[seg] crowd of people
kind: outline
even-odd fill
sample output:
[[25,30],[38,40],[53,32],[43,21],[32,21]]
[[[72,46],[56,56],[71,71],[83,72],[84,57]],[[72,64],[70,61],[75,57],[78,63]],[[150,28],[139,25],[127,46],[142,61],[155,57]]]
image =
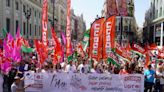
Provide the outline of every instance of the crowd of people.
[[77,57],[77,61],[76,62],[72,60],[70,61],[69,61],[65,59],[65,62],[63,62],[54,64],[53,65],[51,56],[46,60],[42,66],[39,64],[37,56],[33,53],[34,54],[23,54],[23,58],[21,62],[17,63],[14,63],[13,61],[11,69],[8,73],[9,74],[3,74],[3,72],[1,72],[0,77],[0,92],[24,92],[24,89],[30,86],[31,85],[24,87],[24,72],[29,71],[27,72],[40,73],[82,73],[87,74],[85,73],[104,74],[121,74],[119,75],[126,74],[141,74],[145,76],[145,92],[152,92],[153,89],[156,92],[164,92],[164,64],[162,61],[156,64],[156,66],[150,65],[146,68],[141,64],[144,64],[144,58],[141,59],[139,56],[134,57],[131,62],[126,62],[120,65],[120,67],[114,65],[110,62],[103,61],[97,62],[96,61],[89,58],[83,58],[80,56]]

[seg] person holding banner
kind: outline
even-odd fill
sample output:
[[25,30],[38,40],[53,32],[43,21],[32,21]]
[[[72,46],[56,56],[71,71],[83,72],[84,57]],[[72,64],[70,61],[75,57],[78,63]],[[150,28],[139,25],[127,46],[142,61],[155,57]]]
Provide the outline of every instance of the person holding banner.
[[150,64],[148,67],[148,71],[147,69],[144,73],[145,79],[145,88],[144,92],[148,92],[149,89],[149,92],[152,92],[152,89],[154,85],[155,71],[150,68],[152,68]]
[[56,73],[62,73],[63,71],[60,63],[57,63],[55,67]]
[[72,61],[70,61],[67,65],[65,71],[65,72],[69,73],[73,73],[78,72],[76,70],[76,66],[74,65]]
[[21,92],[25,90],[27,88],[31,86],[32,85],[29,85],[23,88],[19,88],[19,84],[20,84],[22,80],[23,79],[18,76],[17,75],[14,79],[14,82],[11,86],[11,92]]
[[123,67],[122,71],[121,69],[119,73],[120,75],[125,74],[129,74],[128,71],[128,66],[123,66]]

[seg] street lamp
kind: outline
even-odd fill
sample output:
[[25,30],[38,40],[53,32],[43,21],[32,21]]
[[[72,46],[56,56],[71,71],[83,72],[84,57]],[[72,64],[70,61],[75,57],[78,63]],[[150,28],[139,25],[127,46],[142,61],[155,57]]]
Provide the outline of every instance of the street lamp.
[[28,30],[28,25],[31,14],[31,8],[30,8],[26,10],[24,10],[24,13],[27,20],[27,30],[26,32],[27,36],[27,40],[28,38],[29,33]]

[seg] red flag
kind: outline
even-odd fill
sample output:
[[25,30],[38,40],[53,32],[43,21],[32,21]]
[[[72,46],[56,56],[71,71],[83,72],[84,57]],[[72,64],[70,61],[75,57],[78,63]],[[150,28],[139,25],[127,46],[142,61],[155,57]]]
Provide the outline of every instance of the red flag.
[[109,56],[112,48],[114,48],[115,44],[115,21],[116,17],[114,16],[110,17],[109,17],[104,24],[103,35],[103,59],[107,59]]
[[22,44],[26,47],[30,47],[29,43],[26,39],[22,38]]
[[125,47],[122,47],[120,44],[116,43],[116,53],[125,58],[129,60],[131,60],[131,54],[132,56],[131,49],[131,48],[129,44]]
[[96,21],[92,24],[90,32],[90,48],[89,57],[90,55],[92,59],[93,58],[97,60],[98,62],[101,57],[102,59],[102,38],[103,24],[105,20],[103,19],[105,18],[101,18],[96,20],[94,20]]
[[22,38],[20,34],[20,28],[18,27],[16,35],[16,39],[15,44],[17,47],[21,47],[22,45]]
[[146,59],[145,66],[146,68],[149,64],[150,66],[150,57],[148,53],[146,53]]
[[122,56],[123,49],[121,45],[120,44],[116,42],[115,46],[116,48],[116,53]]
[[161,48],[163,49],[158,49],[158,58],[160,59],[164,59],[164,47]]
[[70,20],[71,16],[71,9],[70,11],[71,5],[71,0],[67,0],[67,21],[66,34],[66,53],[67,57],[71,55],[72,54],[71,51],[72,53],[71,48],[71,18]]
[[157,45],[156,44],[152,44],[150,45],[146,45],[145,49],[148,50],[158,50]]
[[43,1],[42,14],[42,41],[45,46],[47,46],[48,42],[47,39],[48,25],[48,11],[47,13],[48,9],[48,4],[47,0],[45,0]]
[[133,50],[141,53],[141,54],[145,54],[146,52],[146,50],[140,46],[136,44],[133,44],[132,47]]
[[81,43],[78,43],[78,47],[77,45],[78,49],[77,50],[78,54],[80,54],[80,56],[85,57],[85,52],[84,51]]
[[42,65],[48,56],[48,52],[46,46],[41,42],[37,40],[34,41],[36,49],[36,50],[40,59],[40,62]]
[[53,63],[55,64],[59,63],[59,60],[61,63],[62,58],[61,60],[62,56],[62,52],[63,54],[62,49],[62,47],[59,41],[53,28],[51,28],[51,31],[53,39],[55,43],[54,48],[54,58]]

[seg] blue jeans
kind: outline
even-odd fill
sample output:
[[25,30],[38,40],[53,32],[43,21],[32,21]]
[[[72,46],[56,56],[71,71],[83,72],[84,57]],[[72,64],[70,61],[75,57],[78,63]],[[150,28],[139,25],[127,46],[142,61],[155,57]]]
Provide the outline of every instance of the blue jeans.
[[[152,92],[152,87],[153,89],[154,83],[152,82],[145,82],[145,88],[144,92],[148,92]],[[149,90],[150,91],[148,91],[148,90]]]

